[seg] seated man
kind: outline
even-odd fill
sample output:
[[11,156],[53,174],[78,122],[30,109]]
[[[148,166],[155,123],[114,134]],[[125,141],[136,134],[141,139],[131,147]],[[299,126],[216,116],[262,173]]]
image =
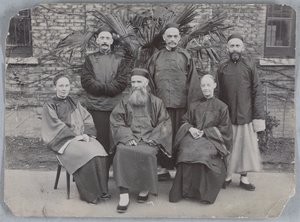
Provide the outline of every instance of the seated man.
[[53,82],[56,90],[56,95],[49,99],[45,104],[43,108],[42,119],[42,137],[47,146],[56,153],[59,160],[69,174],[73,174],[74,179],[81,199],[89,203],[96,204],[101,199],[105,200],[110,198],[108,192],[107,169],[107,154],[102,145],[94,138],[96,135],[96,129],[92,117],[89,113],[80,103],[69,96],[70,88],[70,80],[68,76],[64,74],[55,75]]
[[188,111],[183,117],[183,124],[180,128],[176,136],[174,146],[174,155],[176,155],[177,170],[173,185],[169,195],[169,202],[176,202],[181,198],[194,198],[204,203],[208,203],[213,204],[222,186],[226,176],[226,167],[224,159],[230,152],[232,143],[232,128],[227,105],[215,98],[213,94],[216,86],[213,76],[209,75],[205,75],[201,80],[201,88],[204,98],[191,104]]
[[137,201],[141,203],[147,201],[149,193],[157,195],[157,187],[158,183],[157,174],[157,160],[156,155],[159,150],[170,157],[171,149],[172,132],[171,123],[168,113],[160,99],[147,92],[148,78],[148,71],[144,69],[136,68],[132,70],[131,82],[132,86],[131,94],[128,97],[123,99],[115,108],[112,112],[110,119],[111,133],[113,141],[113,149],[116,149],[113,164],[114,179],[120,190],[120,201],[116,210],[121,213],[127,210],[129,203],[129,189],[138,189],[139,193]]

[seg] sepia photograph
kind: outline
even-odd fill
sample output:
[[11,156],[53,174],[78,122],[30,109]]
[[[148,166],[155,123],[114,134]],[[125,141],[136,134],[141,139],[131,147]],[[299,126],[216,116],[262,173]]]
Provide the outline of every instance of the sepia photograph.
[[146,3],[114,2],[44,3],[22,9],[9,19],[5,41],[4,56],[5,72],[3,76],[3,159],[2,183],[3,187],[3,202],[15,217],[81,218],[120,218],[217,219],[226,218],[271,219],[280,217],[286,205],[295,194],[296,186],[295,172],[296,102],[297,62],[296,43],[296,10],[288,4],[266,3],[223,3],[180,3],[160,2]]

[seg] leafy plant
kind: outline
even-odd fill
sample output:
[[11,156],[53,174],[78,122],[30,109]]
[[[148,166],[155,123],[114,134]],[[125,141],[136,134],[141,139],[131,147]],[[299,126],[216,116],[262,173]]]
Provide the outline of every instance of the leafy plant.
[[270,115],[270,112],[267,112],[266,117],[266,127],[265,131],[259,132],[258,135],[259,143],[259,147],[261,151],[264,151],[267,146],[269,139],[273,138],[273,129],[279,126],[280,124],[280,120],[276,119],[276,117]]
[[[153,53],[164,47],[164,42],[162,38],[163,33],[167,24],[172,22],[178,24],[181,34],[180,46],[190,51],[200,62],[203,58],[204,53],[214,62],[219,62],[220,58],[213,48],[217,43],[223,43],[226,39],[223,32],[231,26],[226,26],[222,23],[226,17],[226,13],[216,13],[216,15],[206,21],[194,20],[198,14],[194,5],[187,5],[186,7],[176,12],[174,9],[160,6],[152,6],[148,9],[142,11],[134,12],[128,9],[121,11],[117,9],[109,13],[96,10],[92,12],[94,18],[94,25],[95,31],[89,31],[85,32],[81,31],[71,33],[60,41],[56,48],[43,58],[54,59],[59,56],[59,61],[63,60],[63,55],[68,54],[69,63],[71,61],[74,51],[79,49],[82,54],[86,54],[86,48],[90,45],[95,46],[95,38],[100,27],[104,26],[109,26],[117,34],[114,36],[114,50],[118,52],[132,63],[134,67],[139,67],[143,66]],[[192,26],[189,24],[193,21],[196,25]],[[204,36],[210,36],[204,41]]]

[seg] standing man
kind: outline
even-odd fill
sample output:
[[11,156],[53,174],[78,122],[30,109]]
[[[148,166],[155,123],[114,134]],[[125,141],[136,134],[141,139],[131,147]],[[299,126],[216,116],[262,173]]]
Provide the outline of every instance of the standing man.
[[224,190],[231,182],[231,177],[233,173],[241,174],[239,187],[249,191],[255,191],[255,186],[248,181],[247,172],[256,172],[261,170],[261,161],[257,138],[257,132],[265,130],[264,110],[262,94],[262,90],[260,84],[259,77],[256,71],[255,64],[252,64],[241,56],[244,50],[243,36],[236,34],[228,36],[227,47],[230,57],[230,59],[221,65],[218,70],[216,78],[217,84],[216,96],[228,106],[233,128],[233,145],[232,152],[228,159],[228,174],[223,186]]
[[120,200],[117,209],[118,212],[123,213],[127,210],[129,203],[129,190],[134,189],[140,192],[137,198],[138,203],[147,202],[149,193],[157,195],[158,191],[157,176],[157,160],[156,156],[159,150],[170,157],[171,153],[171,138],[172,133],[171,122],[168,113],[165,108],[162,101],[158,98],[147,92],[147,88],[149,75],[147,69],[136,68],[132,70],[131,83],[132,86],[130,95],[122,100],[115,108],[112,112],[110,118],[111,130],[113,141],[113,148],[116,150],[113,162],[114,178],[117,186],[120,190]]
[[86,98],[85,105],[92,116],[97,130],[97,139],[104,147],[107,153],[109,153],[110,144],[109,119],[111,112],[122,97],[122,93],[127,85],[127,80],[126,67],[122,57],[114,53],[111,48],[113,41],[112,30],[108,27],[101,27],[96,41],[99,46],[99,51],[95,53],[88,55],[83,66],[81,76],[81,83],[86,92]]
[[[166,26],[163,38],[166,44],[165,48],[153,55],[150,59],[147,67],[154,85],[153,93],[162,100],[171,118],[173,134],[172,138],[174,139],[177,132],[181,124],[181,119],[187,109],[189,103],[194,101],[200,91],[201,93],[200,82],[194,63],[190,54],[184,49],[177,46],[181,38],[177,24],[171,23]],[[162,179],[166,174],[166,179],[168,178],[169,172],[165,174],[162,173]],[[169,164],[169,168],[174,166],[174,163]],[[161,161],[162,166],[164,167],[164,163]],[[161,174],[158,172],[159,178]],[[162,170],[163,173],[166,170]]]

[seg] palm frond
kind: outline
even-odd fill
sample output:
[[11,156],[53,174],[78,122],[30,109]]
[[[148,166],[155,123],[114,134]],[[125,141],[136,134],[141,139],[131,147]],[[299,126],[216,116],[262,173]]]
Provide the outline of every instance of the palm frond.
[[206,35],[210,33],[216,33],[216,32],[220,33],[221,30],[224,30],[230,27],[231,26],[226,26],[224,25],[224,21],[227,15],[226,13],[219,13],[221,14],[217,14],[207,21],[202,23],[198,23],[191,31],[189,34],[191,37],[195,37],[201,35]]
[[85,50],[89,44],[93,44],[91,40],[95,33],[93,32],[91,32],[75,31],[70,34],[64,38],[60,40],[56,47],[47,55],[42,57],[43,60],[47,57],[52,58],[61,58],[62,53],[65,57],[69,52],[69,60],[70,62],[73,56],[74,52],[74,51],[79,49],[81,52],[85,51]]
[[194,38],[198,38],[200,36],[209,35],[213,39],[211,40],[217,41],[217,39],[215,39],[215,36],[218,37],[221,42],[227,41],[223,33],[223,29],[224,31],[232,26],[226,26],[224,25],[224,21],[227,15],[226,13],[218,13],[210,19],[202,23],[200,22],[190,30],[190,31],[187,35],[182,38],[181,42],[181,46],[185,48],[190,40]]
[[[134,27],[130,24],[126,24],[126,21],[122,20],[119,16],[113,13],[109,14],[105,14],[99,11],[94,11],[93,15],[101,21],[100,25],[103,25],[103,23],[107,26],[111,28],[120,37],[119,42],[129,49],[130,50],[132,54],[135,51],[137,46],[135,41],[133,39],[135,35],[134,31]],[[96,23],[99,24],[99,22]],[[101,26],[97,27],[100,28],[100,27]]]
[[88,45],[91,39],[95,33],[93,32],[86,32],[78,31],[70,34],[61,40],[60,41],[56,47],[56,50],[59,51],[70,51],[79,48],[82,50],[83,49]]
[[186,25],[193,21],[194,19],[198,14],[195,10],[196,10],[195,6],[191,5],[187,5],[181,12],[177,14],[173,17],[171,18],[169,22],[173,22],[179,25],[179,27],[181,27]]

